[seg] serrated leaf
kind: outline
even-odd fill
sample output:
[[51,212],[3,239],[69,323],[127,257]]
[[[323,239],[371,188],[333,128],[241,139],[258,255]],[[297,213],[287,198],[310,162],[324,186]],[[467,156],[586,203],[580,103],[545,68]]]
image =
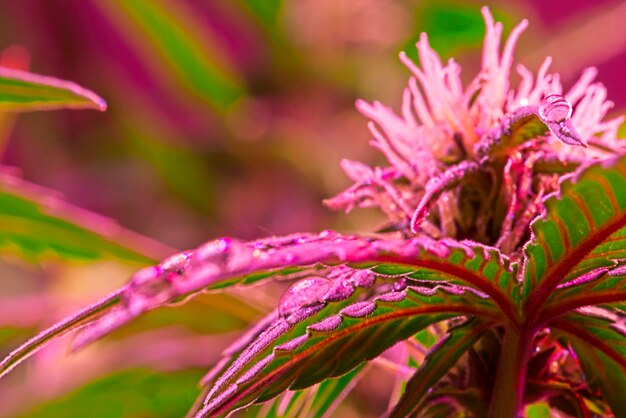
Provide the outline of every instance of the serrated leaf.
[[75,83],[47,76],[40,75],[20,70],[12,69],[0,66],[0,111],[20,112],[27,111],[61,109],[65,108],[106,110],[107,105],[104,100],[91,91],[84,88]]
[[[243,367],[241,362],[237,362],[217,382],[209,396],[206,407],[196,416],[220,415],[254,402],[262,402],[275,396],[288,388],[295,390],[309,386],[329,377],[342,375],[366,360],[372,359],[397,342],[405,339],[431,324],[455,316],[468,314],[494,318],[493,314],[485,304],[485,300],[471,292],[456,293],[444,288],[440,291],[423,293],[425,289],[410,287],[402,291],[379,295],[369,302],[358,302],[343,309],[332,316],[335,324],[327,328],[330,318],[323,319],[312,317],[293,329],[306,325],[305,332],[277,347],[272,343],[273,351],[261,358],[253,364]],[[312,324],[314,318],[320,321],[321,325]],[[242,362],[248,360],[245,351]]]
[[114,221],[68,204],[62,198],[58,193],[27,182],[11,172],[8,168],[0,168],[0,250],[17,252],[27,259],[34,261],[52,257],[74,260],[93,260],[105,258],[113,258],[142,265],[150,264],[172,252],[171,248],[123,228]]
[[183,3],[158,0],[148,2],[135,0],[120,2],[112,2],[105,0],[94,3],[127,38],[136,41],[133,45],[141,56],[152,65],[156,58],[158,68],[169,70],[189,92],[200,97],[218,111],[224,111],[243,94],[243,86],[233,70],[226,64],[226,59],[216,46],[216,39],[210,39],[206,30],[193,14],[193,10]]
[[[156,267],[138,272],[124,290],[123,304],[110,314],[117,319],[103,318],[100,322],[105,324],[101,330],[97,323],[83,332],[84,344],[105,334],[144,312],[182,299],[202,290],[219,290],[236,285],[248,285],[279,275],[288,276],[320,267],[322,263],[326,264],[349,263],[357,265],[363,263],[369,266],[373,263],[381,263],[372,271],[382,274],[391,271],[397,276],[399,272],[412,270],[409,278],[419,280],[436,277],[438,282],[463,283],[490,297],[508,319],[515,322],[517,318],[510,296],[503,292],[515,290],[514,267],[510,266],[497,250],[467,243],[456,243],[452,241],[438,242],[425,237],[419,237],[409,240],[390,240],[348,236],[326,231],[318,235],[300,234],[245,243],[231,239],[221,239],[207,243],[195,250],[172,256]],[[393,262],[404,266],[387,270]]]
[[[528,298],[526,309],[532,315],[536,315],[549,299],[552,307],[566,303],[574,297],[585,297],[581,292],[592,288],[576,285],[589,283],[596,279],[594,271],[600,273],[602,268],[609,270],[617,267],[622,259],[626,259],[626,193],[626,156],[621,158],[594,165],[561,182],[559,193],[552,195],[545,200],[546,214],[532,223],[533,239],[525,248],[527,259],[524,265],[525,294]],[[601,293],[605,295],[607,302],[624,299],[625,294],[598,287],[586,296],[592,297]],[[600,303],[592,300],[583,302],[578,302],[583,304]]]
[[390,418],[407,416],[417,408],[424,395],[452,368],[464,353],[476,343],[483,333],[491,324],[482,320],[471,319],[465,323],[450,330],[446,336],[431,349],[417,371],[409,381],[402,397],[390,413]]
[[626,416],[626,404],[623,397],[626,392],[626,337],[622,324],[621,329],[612,319],[578,313],[571,313],[553,321],[550,325],[561,332],[574,349],[586,381],[591,388],[598,389],[617,417]]
[[[343,235],[330,231],[325,231],[319,234],[298,234],[255,241],[246,243],[231,239],[221,239],[209,242],[196,249],[171,256],[157,266],[139,270],[100,316],[88,314],[89,310],[84,311],[80,325],[84,327],[74,340],[74,348],[79,348],[109,333],[149,310],[176,302],[204,290],[217,290],[236,285],[252,284],[277,275],[290,275],[319,268],[324,264],[359,263],[396,263],[411,266],[416,274],[420,272],[438,272],[439,280],[466,283],[477,296],[476,300],[482,300],[497,317],[515,322],[517,317],[510,298],[502,289],[509,289],[514,278],[513,271],[497,251],[468,243],[457,243],[453,241],[438,242],[426,237],[418,237],[406,240],[367,238]],[[36,351],[31,345],[44,337],[46,342],[56,334],[56,324],[16,350],[0,364],[0,377]],[[74,324],[75,319],[71,317],[60,323]],[[63,332],[69,332],[74,326],[62,326]]]

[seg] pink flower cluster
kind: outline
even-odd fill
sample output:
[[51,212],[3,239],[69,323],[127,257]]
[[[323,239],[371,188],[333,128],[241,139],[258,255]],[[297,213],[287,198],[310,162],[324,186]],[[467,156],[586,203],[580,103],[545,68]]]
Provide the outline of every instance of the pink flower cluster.
[[[482,11],[486,26],[481,70],[465,88],[461,82],[461,66],[451,58],[444,66],[439,56],[430,46],[426,34],[422,34],[417,45],[421,67],[415,64],[402,52],[400,58],[413,74],[404,91],[400,114],[377,101],[370,103],[360,100],[356,104],[359,111],[370,119],[369,128],[373,136],[371,144],[382,152],[390,163],[390,167],[370,167],[357,161],[343,160],[342,167],[355,184],[347,190],[324,202],[331,208],[349,211],[355,207],[380,207],[394,224],[408,225],[425,192],[427,181],[462,161],[478,161],[477,146],[519,109],[532,108],[543,120],[546,116],[537,111],[543,101],[552,96],[564,109],[552,110],[576,127],[575,141],[564,138],[547,123],[552,133],[536,147],[542,156],[577,165],[585,161],[602,159],[621,153],[626,149],[617,136],[617,131],[624,118],[604,119],[613,104],[607,100],[606,87],[594,81],[597,72],[595,68],[587,68],[577,83],[564,94],[558,73],[549,73],[551,58],[547,57],[535,75],[520,63],[516,68],[522,79],[516,89],[512,88],[509,81],[516,43],[527,25],[526,19],[514,28],[501,51],[502,24],[495,21],[486,6]],[[454,206],[445,203],[453,197],[443,192],[438,203],[441,224],[452,225]],[[427,222],[421,226],[425,231],[437,235]]]

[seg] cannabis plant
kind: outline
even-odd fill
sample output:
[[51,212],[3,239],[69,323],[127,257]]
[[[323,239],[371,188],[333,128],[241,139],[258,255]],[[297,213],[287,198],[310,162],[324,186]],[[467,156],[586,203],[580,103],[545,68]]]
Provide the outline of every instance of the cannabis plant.
[[342,166],[355,185],[325,202],[328,207],[345,211],[374,206],[386,214],[389,222],[376,232],[362,235],[343,234],[328,230],[245,242],[232,238],[215,239],[197,248],[168,257],[159,264],[136,272],[125,286],[31,339],[1,362],[0,374],[6,374],[52,339],[74,331],[73,349],[90,344],[148,311],[183,302],[201,292],[219,292],[276,279],[293,281],[276,308],[223,352],[222,357],[202,380],[203,394],[190,413],[194,417],[223,416],[256,403],[267,403],[266,416],[296,415],[321,416],[349,391],[366,366],[400,343],[410,354],[395,366],[413,375],[398,374],[403,393],[387,413],[389,417],[424,416],[518,417],[540,402],[560,416],[626,416],[626,221],[626,155],[616,132],[623,119],[604,120],[610,107],[604,86],[593,82],[596,70],[587,68],[575,85],[565,92],[557,74],[550,74],[548,57],[535,74],[519,64],[520,83],[514,89],[509,82],[515,44],[528,23],[524,21],[514,28],[501,49],[502,26],[483,8],[486,27],[481,71],[465,88],[460,79],[461,68],[453,59],[443,64],[423,33],[418,43],[419,67],[403,54],[399,57],[412,73],[398,113],[380,103],[357,102],[358,110],[371,120],[372,144],[384,154],[390,165],[379,168],[344,159]]

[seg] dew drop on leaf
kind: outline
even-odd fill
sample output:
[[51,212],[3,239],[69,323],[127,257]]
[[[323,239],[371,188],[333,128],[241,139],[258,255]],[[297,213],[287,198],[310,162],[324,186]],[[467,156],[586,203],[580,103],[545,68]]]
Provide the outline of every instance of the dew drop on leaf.
[[324,297],[330,289],[331,284],[331,280],[321,277],[309,277],[293,284],[282,296],[279,303],[279,314],[284,317],[304,307],[317,304],[324,301]]
[[546,123],[558,123],[563,122],[571,117],[572,113],[572,106],[566,98],[560,95],[554,94],[555,95],[550,95],[544,98],[539,105],[539,109],[538,109],[540,118]]
[[545,97],[538,106],[538,114],[540,119],[546,124],[549,129],[559,140],[568,145],[583,146],[587,146],[574,127],[571,120],[572,110],[572,106],[566,98],[557,94]]

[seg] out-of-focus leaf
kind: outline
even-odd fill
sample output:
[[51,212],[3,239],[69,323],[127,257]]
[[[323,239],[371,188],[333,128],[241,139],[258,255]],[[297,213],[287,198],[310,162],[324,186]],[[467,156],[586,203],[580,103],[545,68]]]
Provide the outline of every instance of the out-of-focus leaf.
[[159,310],[151,311],[129,324],[118,332],[117,336],[133,335],[146,330],[170,326],[183,326],[197,333],[206,334],[222,333],[237,330],[241,330],[257,319],[261,312],[250,304],[229,294],[222,294],[200,295],[182,305]]
[[407,384],[404,394],[391,412],[389,416],[399,418],[407,416],[417,408],[423,397],[457,362],[462,355],[478,341],[482,334],[491,324],[477,319],[473,319],[450,330],[436,345],[432,347],[417,371]]
[[296,392],[288,391],[270,403],[272,404],[264,404],[259,411],[259,407],[251,407],[246,415],[251,417],[274,418],[301,417],[299,416],[316,417],[329,417],[338,405],[345,397],[359,379],[359,375],[364,367],[360,365],[344,375],[337,378],[328,379],[314,386]]
[[328,379],[320,383],[317,387],[309,410],[308,411],[310,416],[325,417],[333,411],[347,394],[358,379],[358,377],[364,366],[360,365],[342,376],[334,379]]
[[119,290],[106,296],[99,301],[46,329],[24,343],[12,352],[0,362],[0,377],[8,373],[20,363],[44,347],[48,342],[82,326],[92,321],[110,310],[115,306],[120,303],[120,297],[121,291]]
[[25,111],[60,109],[64,108],[105,110],[107,106],[105,101],[94,93],[72,82],[35,74],[25,71],[7,68],[0,66],[0,111],[20,112]]
[[550,408],[548,404],[544,402],[533,404],[526,407],[526,414],[528,418],[551,418],[551,412]]
[[[134,0],[119,2],[103,1],[94,2],[125,36],[142,56],[155,66],[168,69],[191,94],[198,95],[218,111],[224,111],[243,94],[244,88],[232,69],[227,64],[215,46],[209,44],[211,38],[199,36],[208,33],[184,3],[158,0],[150,1],[140,1]],[[141,31],[138,37],[137,30]]]
[[37,407],[31,411],[20,416],[24,418],[42,418],[46,417],[83,418],[87,415],[91,418],[124,418],[147,417],[182,417],[198,392],[196,383],[203,372],[196,370],[188,370],[171,373],[163,373],[142,369],[123,371],[103,378],[74,391],[64,396]]
[[[626,162],[626,156],[612,161],[594,165],[561,183],[559,193],[545,200],[546,213],[531,224],[534,238],[525,248],[527,258],[524,268],[525,295],[528,295],[527,311],[536,315],[541,307],[554,316],[582,306],[600,303],[618,302],[626,299],[626,292],[621,279],[605,281],[596,279],[620,267],[626,257]],[[620,273],[615,277],[624,277]],[[604,286],[610,283],[611,287]]]
[[438,337],[429,329],[425,329],[415,334],[415,338],[419,343],[421,345],[426,348],[430,348],[438,341]]
[[136,128],[128,131],[128,143],[132,150],[151,164],[158,172],[166,184],[179,196],[192,206],[208,214],[214,209],[211,200],[215,198],[213,179],[202,158],[195,152],[179,144],[162,140],[152,131],[140,130]]
[[[457,0],[429,0],[417,2],[415,10],[415,29],[412,33],[418,34],[425,31],[429,36],[429,41],[434,50],[444,57],[453,55],[455,51],[462,50],[466,51],[472,48],[478,48],[482,43],[485,31],[485,25],[477,6]],[[505,11],[497,9],[494,4],[490,9],[498,21],[502,21],[506,28],[516,20]],[[413,37],[407,41],[406,45],[403,49],[408,52],[413,59],[417,59],[414,48],[417,38]]]
[[622,324],[615,323],[613,319],[575,313],[571,313],[553,321],[551,325],[565,334],[566,342],[571,343],[587,383],[592,389],[598,389],[611,408],[613,413],[617,417],[626,416],[626,404],[623,397],[626,392],[626,336]]
[[238,0],[245,7],[266,26],[273,27],[276,23],[280,11],[282,7],[283,1],[281,0]]
[[113,258],[142,265],[149,264],[173,252],[171,248],[123,228],[114,221],[73,206],[63,201],[59,194],[23,180],[6,167],[0,170],[0,249],[6,251],[15,251],[33,261],[53,256],[73,260],[92,260],[104,258]]

